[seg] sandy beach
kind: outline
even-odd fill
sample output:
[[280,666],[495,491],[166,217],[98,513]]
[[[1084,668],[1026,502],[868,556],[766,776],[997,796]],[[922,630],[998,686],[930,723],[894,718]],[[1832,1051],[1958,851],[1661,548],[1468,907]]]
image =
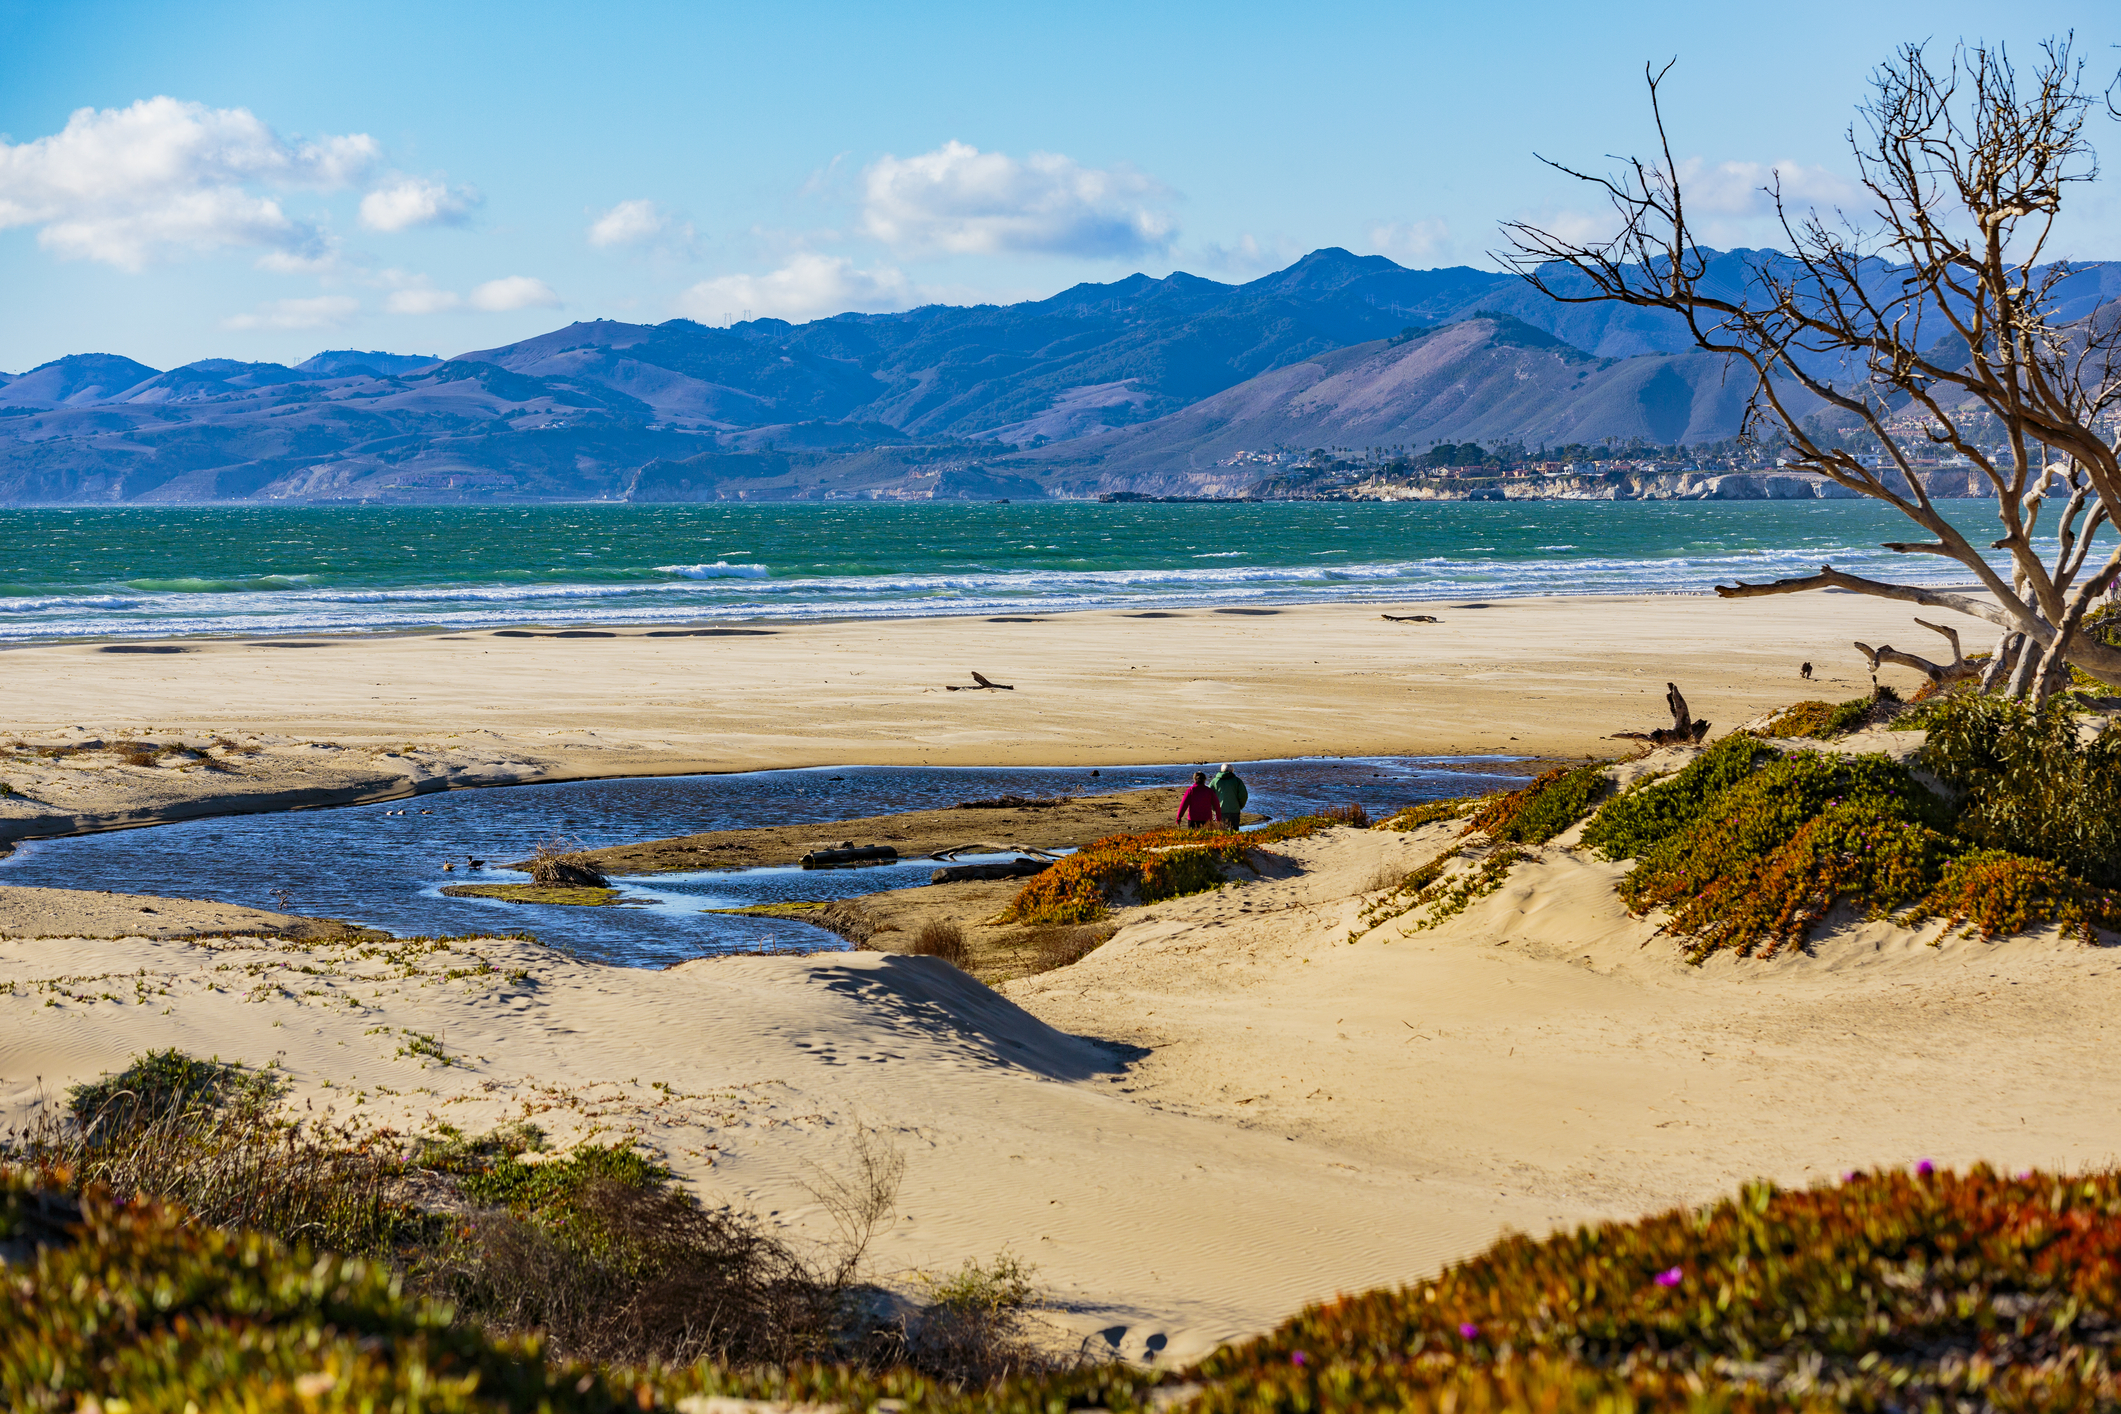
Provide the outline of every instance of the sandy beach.
[[[1688,966],[1655,917],[1630,918],[1612,892],[1620,869],[1553,840],[1500,889],[1434,930],[1357,926],[1377,888],[1454,843],[1448,822],[1408,833],[1337,828],[1288,843],[1220,890],[1115,913],[1116,934],[1081,963],[987,987],[937,959],[884,952],[706,959],[658,972],[593,965],[517,939],[376,942],[216,903],[0,889],[0,1117],[17,1122],[80,1082],[163,1045],[281,1069],[298,1112],[414,1132],[446,1122],[468,1132],[529,1118],[559,1142],[631,1140],[666,1161],[702,1195],[821,1241],[831,1226],[812,1188],[851,1163],[855,1134],[872,1129],[907,1158],[895,1223],[872,1256],[889,1281],[1010,1252],[1035,1265],[1056,1336],[1135,1359],[1182,1360],[1272,1324],[1306,1301],[1427,1274],[1498,1236],[1706,1200],[1758,1175],[1798,1185],[1890,1163],[2084,1167],[2121,1153],[2121,1117],[2094,1100],[2121,1080],[2107,1031],[2121,974],[2109,950],[2047,932],[1993,943],[1848,918],[1825,928],[1808,953]],[[500,781],[840,762],[1081,762],[1385,752],[1614,753],[1608,732],[1659,725],[1665,680],[1680,681],[1697,713],[1728,726],[1801,696],[1848,697],[1865,688],[1848,639],[1918,642],[1900,611],[1848,598],[1739,604],[1679,598],[1435,606],[1441,624],[1387,624],[1371,609],[1306,607],[1263,616],[814,625],[731,639],[416,637],[291,649],[204,642],[177,654],[102,654],[91,644],[8,652],[21,740],[180,738],[210,749],[177,765],[101,764],[95,753],[9,758],[9,828],[35,833],[63,808],[88,824],[287,801],[301,792],[406,791]],[[1015,692],[942,692],[977,669]]]
[[[35,645],[6,650],[0,762],[0,841],[220,813],[393,799],[431,790],[585,778],[844,764],[1077,766],[1371,754],[1611,755],[1610,733],[1665,725],[1664,683],[1678,681],[1697,715],[1728,726],[1798,696],[1848,697],[1869,689],[1853,639],[1935,652],[1938,641],[1898,606],[1836,594],[1728,602],[1702,596],[1545,598],[1385,606],[1439,623],[1387,622],[1377,606],[1323,605],[1266,609],[780,624],[697,637],[644,629],[524,630],[393,637]],[[141,741],[197,748],[135,765],[110,748],[53,758],[37,749]],[[1983,626],[1959,618],[1970,651],[1987,642]],[[1912,688],[1920,675],[1889,667],[1883,680]],[[975,671],[1013,691],[972,690]]]

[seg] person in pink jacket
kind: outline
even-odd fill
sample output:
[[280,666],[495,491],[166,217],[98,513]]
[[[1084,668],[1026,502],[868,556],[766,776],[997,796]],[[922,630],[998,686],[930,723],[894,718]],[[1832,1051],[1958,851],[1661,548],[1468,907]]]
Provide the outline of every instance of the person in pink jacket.
[[1215,792],[1206,785],[1206,772],[1195,772],[1192,784],[1183,795],[1179,804],[1176,817],[1177,823],[1196,828],[1209,826],[1219,822],[1221,811],[1220,801]]

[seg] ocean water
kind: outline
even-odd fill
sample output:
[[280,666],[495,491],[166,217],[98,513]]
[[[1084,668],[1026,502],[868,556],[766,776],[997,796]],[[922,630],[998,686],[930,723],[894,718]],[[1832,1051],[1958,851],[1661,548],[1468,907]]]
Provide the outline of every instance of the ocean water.
[[[1910,529],[1891,509],[1866,501],[1792,502],[1546,502],[1113,505],[1082,503],[803,504],[663,506],[57,508],[0,510],[0,642],[92,636],[340,633],[517,624],[629,624],[962,614],[1619,592],[1704,592],[1716,583],[1803,574],[1823,563],[1883,578],[1932,583],[1953,577],[1955,567],[1878,548]],[[1985,501],[1944,502],[1953,521],[1977,529],[1991,512]]]
[[[933,859],[873,868],[806,872],[796,868],[688,872],[615,879],[624,903],[607,907],[528,906],[441,894],[446,884],[522,882],[524,876],[497,867],[526,856],[538,841],[562,836],[594,848],[710,830],[826,821],[956,804],[1006,793],[1077,796],[1185,783],[1202,762],[1086,768],[848,767],[562,783],[511,789],[458,791],[375,805],[191,820],[145,828],[22,843],[0,862],[0,884],[94,889],[198,897],[354,920],[403,935],[524,932],[592,959],[627,966],[657,966],[740,949],[840,950],[847,945],[833,934],[798,921],[703,912],[764,902],[842,898],[928,883]],[[1251,787],[1250,809],[1282,818],[1359,802],[1377,815],[1406,804],[1518,787],[1527,779],[1507,758],[1305,758],[1236,764]],[[994,840],[992,823],[979,812],[966,812],[965,842]]]

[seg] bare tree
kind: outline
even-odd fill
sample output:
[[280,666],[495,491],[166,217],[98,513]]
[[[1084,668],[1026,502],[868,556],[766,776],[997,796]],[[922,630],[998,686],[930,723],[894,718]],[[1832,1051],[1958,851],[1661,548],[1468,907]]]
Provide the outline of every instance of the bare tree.
[[[1585,244],[1525,223],[1507,223],[1503,260],[1550,298],[1571,303],[1611,301],[1678,314],[1696,342],[1752,381],[1745,427],[1782,432],[1789,465],[1894,507],[1934,538],[1885,548],[1955,561],[1987,592],[1963,594],[1885,582],[1824,568],[1815,576],[1717,588],[1727,598],[1835,587],[1987,619],[2001,630],[1995,653],[1980,674],[1982,688],[2040,701],[2066,680],[2070,663],[2103,682],[2121,684],[2121,652],[2081,630],[2086,613],[2121,572],[2121,548],[2092,560],[2096,531],[2121,524],[2121,462],[2100,429],[2121,397],[2121,321],[2106,307],[2073,322],[2060,316],[2061,284],[2079,270],[2047,249],[2067,189],[2097,179],[2097,159],[2083,128],[2100,101],[2066,39],[2046,43],[2031,81],[2022,85],[2003,48],[1957,47],[1946,65],[1911,43],[1873,75],[1873,96],[1847,134],[1871,208],[1867,218],[1790,209],[1777,183],[1769,188],[1790,250],[1755,259],[1740,292],[1709,278],[1709,261],[1693,235],[1657,90],[1670,68],[1645,71],[1660,153],[1607,178],[1548,163],[1602,190],[1620,219],[1613,239]],[[1981,548],[1941,515],[1913,462],[1924,445],[1960,453],[1992,487],[2002,534]],[[1914,665],[1939,680],[1969,675],[1954,636],[1950,664],[1885,649],[1872,658]],[[1884,454],[1865,461],[1829,429],[1869,431]],[[1992,565],[1983,550],[2007,552],[2006,568]]]

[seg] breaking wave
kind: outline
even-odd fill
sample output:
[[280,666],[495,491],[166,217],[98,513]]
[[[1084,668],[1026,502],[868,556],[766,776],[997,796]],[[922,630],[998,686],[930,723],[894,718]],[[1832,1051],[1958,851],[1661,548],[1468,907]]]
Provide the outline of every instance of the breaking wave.
[[[375,632],[531,624],[628,624],[939,616],[1155,607],[1181,610],[1315,602],[1428,601],[1546,595],[1698,593],[1739,578],[1757,582],[1807,573],[1828,562],[1851,572],[1896,580],[1953,571],[1880,549],[1900,528],[1888,511],[1857,502],[1757,503],[1516,503],[1382,506],[1290,505],[589,508],[558,507],[266,510],[0,512],[17,558],[0,569],[0,639]],[[1973,524],[1981,505],[1949,503]]]
[[686,579],[742,578],[761,579],[770,577],[767,566],[755,564],[730,564],[725,561],[718,561],[713,564],[655,566],[658,573],[674,575]]

